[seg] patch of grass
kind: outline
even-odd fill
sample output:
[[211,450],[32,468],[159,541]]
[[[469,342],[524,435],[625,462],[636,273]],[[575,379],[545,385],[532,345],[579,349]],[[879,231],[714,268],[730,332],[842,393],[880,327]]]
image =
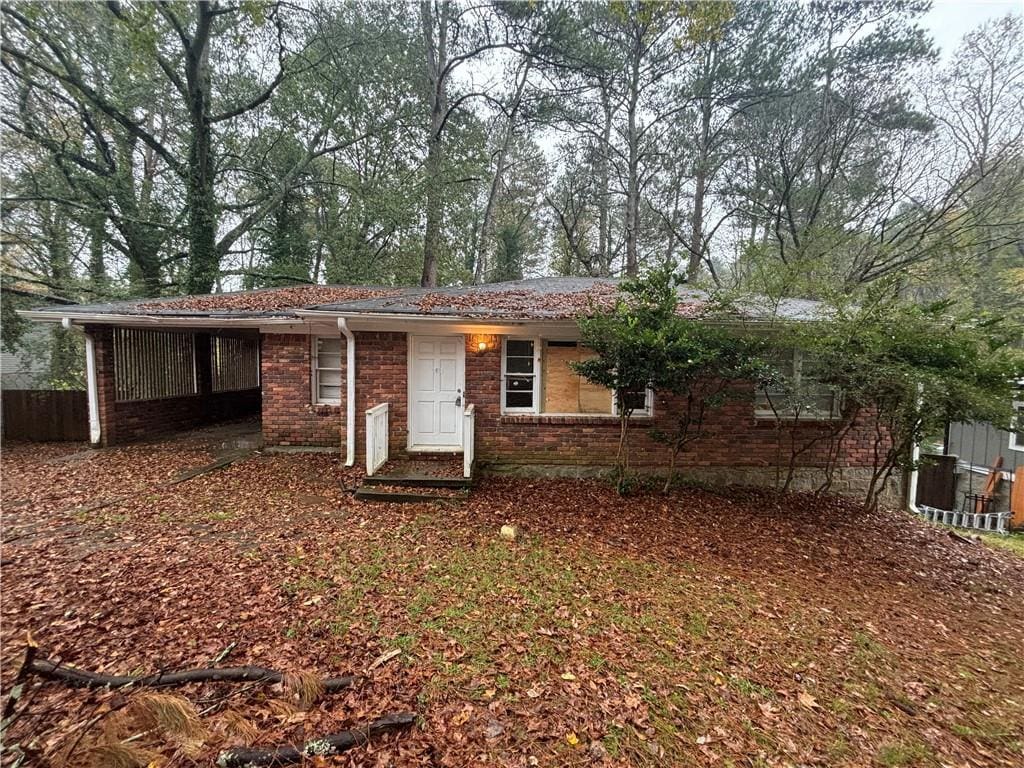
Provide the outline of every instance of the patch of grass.
[[886,768],[899,768],[903,766],[921,766],[935,763],[933,756],[926,746],[918,742],[902,742],[897,744],[886,745],[879,750],[877,757],[878,763]]
[[301,592],[305,592],[320,593],[334,586],[334,582],[329,579],[312,577],[305,575],[294,581],[286,581],[282,583],[281,588],[287,594],[293,596]]
[[707,636],[708,630],[708,619],[703,613],[697,612],[692,612],[687,616],[686,628],[689,633],[695,637],[703,639]]
[[732,686],[745,695],[751,697],[761,697],[767,699],[775,699],[775,692],[771,689],[745,678],[737,676],[733,676],[729,679]]
[[1007,535],[1003,535],[990,533],[983,533],[978,535],[985,544],[1013,553],[1019,557],[1024,558],[1024,533],[1015,533]]

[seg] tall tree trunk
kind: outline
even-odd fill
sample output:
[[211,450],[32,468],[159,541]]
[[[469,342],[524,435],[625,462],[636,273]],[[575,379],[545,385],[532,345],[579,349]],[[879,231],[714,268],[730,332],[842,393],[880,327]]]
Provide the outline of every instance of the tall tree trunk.
[[603,121],[597,173],[598,179],[597,201],[598,207],[598,260],[603,278],[610,275],[611,254],[610,233],[610,148],[613,112],[608,91],[608,83],[602,80],[601,85],[601,98],[604,122]]
[[706,191],[708,180],[708,165],[711,113],[711,99],[704,99],[702,104],[700,144],[694,177],[695,190],[691,226],[691,232],[687,270],[687,280],[692,283],[698,275],[704,255],[704,208]]
[[493,235],[495,209],[506,167],[508,153],[515,134],[517,117],[528,78],[531,62],[527,60],[520,75],[513,98],[508,108],[508,116],[500,145],[495,155],[495,170],[492,177],[475,251],[474,278],[476,283],[485,282],[488,268],[487,257]]
[[627,189],[625,219],[626,251],[625,274],[631,277],[638,275],[638,241],[640,185],[639,180],[639,135],[637,125],[637,116],[639,96],[639,53],[633,56],[627,116],[628,161],[627,176]]
[[104,258],[105,236],[105,217],[101,212],[90,214],[86,223],[89,235],[89,259],[87,269],[89,286],[99,296],[105,295],[108,288],[108,280]]
[[444,0],[438,4],[438,14],[435,18],[433,0],[421,0],[420,8],[421,26],[425,46],[427,75],[430,88],[429,96],[430,118],[425,167],[426,183],[425,205],[426,210],[421,287],[436,287],[438,269],[437,265],[443,220],[444,186],[443,172],[444,158],[443,133],[447,108],[447,39],[450,3]]
[[191,138],[189,148],[186,202],[188,215],[189,261],[186,289],[190,293],[210,293],[219,275],[220,255],[216,244],[217,224],[216,199],[214,189],[214,161],[212,149],[213,134],[210,111],[211,80],[209,62],[209,40],[213,17],[213,9],[208,1],[202,0],[197,4],[197,21],[196,30],[185,51],[186,80],[188,85]]
[[426,181],[426,222],[423,251],[423,267],[421,279],[421,287],[437,287],[437,262],[443,216],[443,187],[444,181],[442,176],[443,158],[443,148],[441,138],[436,132],[439,128],[439,116],[432,113],[431,134],[428,140],[428,151],[425,165]]

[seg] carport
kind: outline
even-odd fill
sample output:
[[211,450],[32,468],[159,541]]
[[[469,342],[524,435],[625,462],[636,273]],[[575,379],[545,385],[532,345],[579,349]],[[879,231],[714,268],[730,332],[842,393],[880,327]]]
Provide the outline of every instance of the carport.
[[[105,446],[241,419],[259,419],[261,411],[260,331],[252,324],[212,318],[188,318],[116,317],[117,322],[95,322],[114,318],[90,316],[80,311],[58,318],[67,328],[79,328],[85,335],[90,443]],[[55,321],[54,313],[49,311],[31,319]]]

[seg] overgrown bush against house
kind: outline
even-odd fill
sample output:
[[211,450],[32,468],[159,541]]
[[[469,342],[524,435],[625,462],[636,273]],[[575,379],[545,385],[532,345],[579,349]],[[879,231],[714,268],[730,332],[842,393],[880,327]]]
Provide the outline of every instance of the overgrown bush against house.
[[1014,330],[998,321],[981,321],[966,315],[950,302],[921,305],[900,301],[890,286],[874,286],[856,303],[847,299],[833,305],[830,317],[799,333],[802,345],[818,362],[818,377],[842,395],[844,422],[865,411],[873,411],[875,428],[873,469],[863,504],[874,509],[889,478],[897,471],[912,469],[911,446],[941,432],[946,423],[965,421],[1009,422],[1015,381],[1024,375],[1024,355],[1012,346]]
[[684,447],[700,439],[707,413],[736,397],[749,397],[751,381],[756,386],[758,400],[774,417],[779,433],[779,489],[788,491],[801,455],[822,442],[828,444],[819,491],[828,491],[847,436],[862,416],[874,426],[871,475],[864,499],[865,508],[874,508],[894,472],[912,468],[911,447],[952,421],[1007,421],[1014,381],[1024,376],[1024,359],[1001,324],[963,318],[949,302],[923,306],[902,301],[892,286],[878,285],[863,294],[823,303],[817,320],[774,324],[768,332],[757,332],[729,322],[710,305],[698,319],[678,313],[677,279],[668,271],[656,271],[643,278],[623,283],[623,296],[612,309],[579,321],[583,341],[597,356],[573,365],[589,381],[612,389],[620,406],[620,445],[615,477],[620,491],[629,489],[629,422],[646,388],[675,395],[668,399],[670,429],[658,429],[653,435],[666,445],[667,490]]

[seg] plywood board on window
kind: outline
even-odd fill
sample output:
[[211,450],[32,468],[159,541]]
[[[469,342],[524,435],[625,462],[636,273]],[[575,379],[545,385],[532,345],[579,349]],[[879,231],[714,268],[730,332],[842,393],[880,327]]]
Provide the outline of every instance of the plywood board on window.
[[586,381],[572,369],[571,363],[595,356],[588,349],[578,346],[566,346],[545,344],[544,353],[543,376],[544,396],[543,411],[547,413],[588,414],[611,414],[612,397],[609,390]]

